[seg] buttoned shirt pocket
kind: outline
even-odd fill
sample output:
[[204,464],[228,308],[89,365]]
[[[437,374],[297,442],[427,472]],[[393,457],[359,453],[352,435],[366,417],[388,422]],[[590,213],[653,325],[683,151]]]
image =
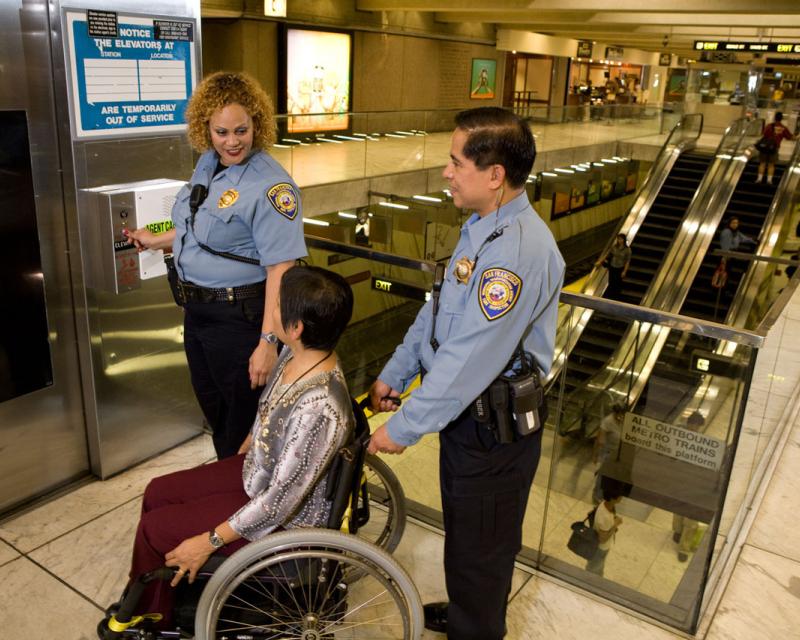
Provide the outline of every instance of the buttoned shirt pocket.
[[452,274],[448,274],[442,288],[436,330],[436,338],[441,344],[445,341],[460,321],[464,313],[470,288],[470,284],[459,283]]
[[249,239],[252,245],[251,235],[249,231],[235,209],[209,209],[199,210],[195,221],[195,234],[198,240],[212,248],[221,251],[233,251]]

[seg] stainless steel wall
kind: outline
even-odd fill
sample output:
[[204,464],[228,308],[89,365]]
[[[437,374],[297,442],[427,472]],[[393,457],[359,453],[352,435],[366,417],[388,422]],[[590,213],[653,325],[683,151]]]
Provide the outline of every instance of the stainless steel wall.
[[[52,384],[0,402],[0,513],[91,471],[104,478],[199,433],[202,421],[192,395],[183,351],[181,313],[171,300],[165,280],[147,280],[139,290],[117,295],[87,287],[84,280],[81,237],[91,220],[82,215],[81,188],[161,177],[189,179],[194,157],[182,135],[74,142],[71,135],[61,11],[65,8],[91,8],[155,16],[195,19],[199,78],[200,42],[200,0],[135,0],[85,3],[36,0],[0,0],[0,110],[22,111],[27,116],[35,206],[52,366]],[[0,291],[3,313],[13,313],[5,304]]]
[[[91,470],[100,477],[107,477],[197,434],[203,424],[193,396],[183,349],[181,311],[173,302],[164,278],[144,282],[141,289],[116,295],[86,285],[83,261],[74,260],[72,276],[75,289],[75,312]],[[50,18],[57,115],[61,128],[61,147],[65,175],[72,177],[65,181],[66,216],[71,246],[83,250],[87,226],[95,223],[85,215],[86,203],[79,190],[98,186],[159,178],[190,179],[194,158],[184,135],[167,135],[106,140],[71,140],[68,96],[62,13],[65,8],[98,8],[147,16],[195,19],[196,57],[200,76],[200,0],[115,0],[110,3],[52,2]]]
[[[3,401],[0,407],[0,511],[49,490],[86,472],[89,466],[83,412],[73,312],[69,244],[66,232],[64,203],[61,183],[58,130],[54,109],[55,101],[48,39],[47,2],[3,0],[0,8],[0,110],[20,110],[27,115],[33,185],[47,317],[47,327],[52,363],[52,385]],[[4,313],[15,313],[7,297],[2,303]],[[1,215],[8,217],[12,211],[4,211]]]

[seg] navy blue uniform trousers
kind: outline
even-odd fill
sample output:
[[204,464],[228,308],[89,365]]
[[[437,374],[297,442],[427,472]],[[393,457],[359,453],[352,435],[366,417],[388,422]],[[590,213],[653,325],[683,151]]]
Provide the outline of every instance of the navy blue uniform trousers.
[[251,428],[256,415],[258,403],[263,387],[250,388],[249,359],[258,344],[263,320],[264,297],[247,299],[230,304],[226,302],[190,303],[185,304],[184,343],[194,392],[205,418],[211,428],[214,447],[219,459],[235,455]]
[[449,640],[500,640],[504,635],[506,610],[516,555],[522,547],[522,526],[529,493],[540,456],[542,430],[510,444],[499,444],[487,427],[477,424],[466,410],[440,433],[440,478],[445,534],[445,575],[449,601],[447,635]]

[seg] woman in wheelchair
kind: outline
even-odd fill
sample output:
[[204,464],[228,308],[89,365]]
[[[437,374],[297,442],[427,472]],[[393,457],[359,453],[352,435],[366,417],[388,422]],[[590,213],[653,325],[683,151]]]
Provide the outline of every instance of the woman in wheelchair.
[[213,554],[228,556],[249,542],[257,540],[277,530],[327,526],[330,506],[326,498],[326,469],[352,431],[354,420],[349,393],[334,349],[352,314],[353,296],[349,286],[341,276],[317,267],[295,266],[282,276],[274,326],[282,328],[276,333],[285,346],[261,396],[254,424],[238,455],[211,464],[162,476],[151,481],[144,494],[141,517],[135,538],[129,586],[140,576],[166,566],[176,570],[171,582],[152,580],[145,586],[136,611],[161,614],[160,629],[171,628],[175,588],[184,577],[192,584],[199,570]]

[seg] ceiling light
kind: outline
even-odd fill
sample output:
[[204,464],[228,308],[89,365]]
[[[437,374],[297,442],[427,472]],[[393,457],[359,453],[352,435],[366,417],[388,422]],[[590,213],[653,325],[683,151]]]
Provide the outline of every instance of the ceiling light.
[[398,209],[407,210],[411,208],[407,205],[391,202],[387,202],[378,202],[379,206]]
[[429,202],[441,203],[442,199],[430,196],[422,195],[414,195],[413,197],[414,199]]
[[329,222],[317,219],[311,218],[304,218],[303,220],[304,224],[308,224],[327,227],[331,225]]
[[357,219],[357,215],[353,213],[339,211],[337,214],[339,217],[344,218],[353,219]]

